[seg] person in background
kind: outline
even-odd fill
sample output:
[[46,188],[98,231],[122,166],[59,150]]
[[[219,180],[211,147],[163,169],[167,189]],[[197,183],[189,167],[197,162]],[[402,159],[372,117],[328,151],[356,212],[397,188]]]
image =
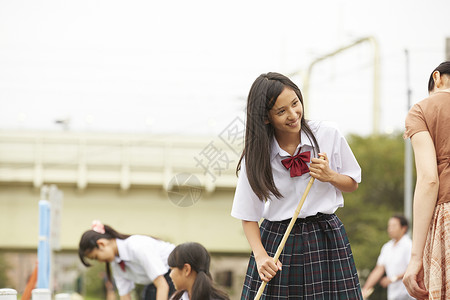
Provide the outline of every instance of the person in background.
[[408,220],[404,217],[399,215],[395,215],[389,219],[387,229],[388,234],[391,240],[383,245],[375,267],[369,275],[363,287],[362,292],[364,298],[368,297],[376,284],[379,282],[382,287],[387,288],[387,300],[404,300],[413,299],[408,293],[404,285],[401,281],[405,272],[410,259],[412,242],[407,234],[408,228]]
[[147,236],[141,235],[127,235],[118,232],[108,225],[104,225],[98,221],[94,221],[92,225],[92,229],[83,233],[79,243],[79,256],[82,263],[88,267],[92,265],[86,259],[95,260],[106,263],[106,271],[108,279],[111,280],[111,271],[110,266],[112,266],[114,280],[120,296],[120,300],[131,300],[131,291],[135,288],[135,283],[146,285],[142,297],[145,300],[167,300],[171,294],[175,291],[172,281],[169,276],[169,267],[167,263],[167,259],[175,246],[167,242]]
[[403,281],[410,295],[418,299],[450,299],[450,149],[450,61],[445,61],[432,71],[428,84],[429,97],[415,104],[410,110],[405,121],[405,138],[410,138],[414,152],[417,177],[416,186],[414,194],[413,217],[413,233],[411,259],[404,277]]
[[230,300],[227,294],[214,287],[211,275],[209,270],[210,266],[210,256],[208,252],[201,244],[193,242],[177,245],[168,258],[168,263],[171,268],[170,275],[177,291],[171,298],[171,300],[189,300]]

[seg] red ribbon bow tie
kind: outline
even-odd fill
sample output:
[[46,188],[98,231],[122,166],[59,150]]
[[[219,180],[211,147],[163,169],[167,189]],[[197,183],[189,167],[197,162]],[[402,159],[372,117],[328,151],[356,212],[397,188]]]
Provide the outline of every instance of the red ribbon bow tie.
[[283,165],[284,165],[286,169],[290,169],[290,176],[293,177],[300,176],[305,173],[309,172],[309,169],[306,163],[306,162],[310,162],[310,151],[306,152],[303,152],[296,155],[288,158],[281,161]]
[[125,272],[125,262],[124,261],[120,261],[119,264],[119,265],[123,272]]

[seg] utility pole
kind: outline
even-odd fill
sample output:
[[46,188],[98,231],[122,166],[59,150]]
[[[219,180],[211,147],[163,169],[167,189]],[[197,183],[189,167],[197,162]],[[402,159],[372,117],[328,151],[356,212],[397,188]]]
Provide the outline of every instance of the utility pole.
[[[412,203],[413,199],[412,192],[412,150],[411,143],[410,139],[405,139],[405,144],[404,177],[404,215],[411,225],[412,221]],[[410,109],[411,105],[411,91],[409,79],[409,53],[407,49],[405,49],[406,67],[406,76],[407,98],[407,113]],[[412,230],[410,228],[409,232]]]
[[449,61],[450,59],[450,37],[447,37],[446,40],[446,60]]

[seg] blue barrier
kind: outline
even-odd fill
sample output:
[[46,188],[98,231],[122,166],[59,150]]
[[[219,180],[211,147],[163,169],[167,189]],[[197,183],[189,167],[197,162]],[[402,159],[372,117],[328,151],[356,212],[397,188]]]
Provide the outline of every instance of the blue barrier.
[[39,200],[39,231],[38,254],[38,267],[37,288],[42,289],[49,289],[50,275],[50,251],[51,251],[49,242],[50,234],[50,218],[51,214],[50,205],[49,201],[45,200]]

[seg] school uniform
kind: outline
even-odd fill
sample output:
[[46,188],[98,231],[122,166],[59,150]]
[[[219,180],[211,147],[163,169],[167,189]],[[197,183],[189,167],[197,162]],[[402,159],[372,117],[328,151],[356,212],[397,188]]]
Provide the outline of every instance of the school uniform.
[[[316,180],[312,186],[280,257],[282,269],[267,285],[261,299],[362,299],[359,282],[349,242],[343,225],[334,213],[344,203],[342,193],[331,184]],[[295,177],[291,177],[290,171],[282,164],[282,160],[290,157],[289,153],[280,148],[274,137],[271,146],[270,160],[275,185],[283,197],[278,199],[272,195],[266,203],[257,198],[249,183],[244,158],[242,162],[231,213],[233,217],[243,220],[257,222],[263,219],[260,228],[262,243],[268,254],[273,257],[311,177],[308,173]],[[327,153],[330,168],[339,173],[349,176],[359,183],[361,179],[361,170],[347,142],[336,126],[328,122],[309,121],[308,124],[314,134],[322,152]],[[241,299],[253,299],[261,283],[253,253],[251,254]],[[312,157],[317,155],[317,151],[305,133],[301,131],[301,142],[298,147],[295,154],[310,151]]]
[[[187,291],[184,291],[180,298],[178,299],[181,300],[189,300],[189,295]],[[221,300],[219,299],[209,299],[211,300]],[[173,298],[170,298],[170,300],[171,300],[175,297],[171,297]],[[208,299],[204,299],[207,300],[208,300]]]
[[[154,294],[157,288],[151,283],[159,276],[164,276],[168,282],[171,291],[170,295],[174,290],[173,284],[168,274],[169,274],[168,257],[175,247],[174,245],[148,236],[138,235],[133,235],[126,239],[116,239],[116,242],[119,254],[111,265],[115,282],[120,296],[126,295],[132,291],[137,284],[147,285],[143,294]],[[152,295],[144,295],[144,299],[152,299]]]
[[[185,291],[181,294],[180,298],[177,299],[181,300],[190,300],[189,295],[187,291]],[[210,299],[203,299],[206,300],[223,300],[220,298],[212,298]],[[168,300],[172,300],[176,298],[173,296]]]
[[181,299],[182,300],[189,300],[189,296],[187,291],[185,291],[182,296]]

